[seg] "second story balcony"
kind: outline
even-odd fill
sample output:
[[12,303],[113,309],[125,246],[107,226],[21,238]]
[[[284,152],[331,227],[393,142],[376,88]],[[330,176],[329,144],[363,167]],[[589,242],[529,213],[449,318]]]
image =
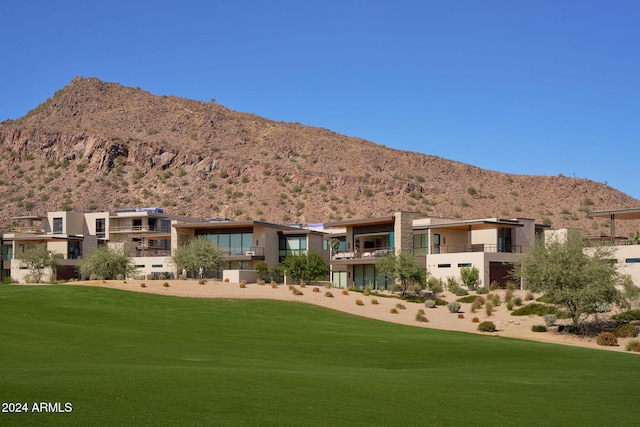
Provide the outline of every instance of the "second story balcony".
[[448,245],[432,246],[429,254],[438,254],[457,253],[474,252],[497,253],[522,253],[522,245],[508,245],[486,244],[458,244],[454,245]]
[[341,260],[362,259],[366,260],[369,259],[376,259],[385,256],[390,253],[394,253],[394,247],[378,247],[376,248],[368,248],[364,250],[344,251],[340,251],[334,252],[331,259],[337,261]]

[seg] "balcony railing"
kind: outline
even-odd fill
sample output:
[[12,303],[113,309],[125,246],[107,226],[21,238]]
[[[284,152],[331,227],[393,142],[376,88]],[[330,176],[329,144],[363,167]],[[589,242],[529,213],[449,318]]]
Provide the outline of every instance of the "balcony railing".
[[108,228],[111,233],[124,232],[162,232],[166,233],[170,231],[168,228],[164,227],[148,226],[149,225],[134,226],[127,225],[123,226],[112,226]]
[[172,255],[170,250],[156,250],[152,251],[148,250],[144,250],[142,251],[136,251],[136,257],[164,257]]
[[378,248],[368,248],[362,251],[361,250],[349,251],[341,251],[335,252],[332,256],[332,260],[360,259],[373,259],[382,257],[390,253],[394,253],[394,247],[380,247]]
[[24,233],[35,234],[44,233],[44,229],[36,227],[31,227],[25,226],[27,227],[15,227],[11,228],[11,232],[18,233]]
[[500,253],[522,253],[522,245],[508,245],[486,244],[458,244],[456,245],[441,245],[438,247],[431,246],[430,254],[462,253],[469,252]]
[[262,247],[246,246],[248,247],[221,247],[223,255],[228,256],[249,256],[254,257],[252,256],[263,257],[264,255],[264,248]]

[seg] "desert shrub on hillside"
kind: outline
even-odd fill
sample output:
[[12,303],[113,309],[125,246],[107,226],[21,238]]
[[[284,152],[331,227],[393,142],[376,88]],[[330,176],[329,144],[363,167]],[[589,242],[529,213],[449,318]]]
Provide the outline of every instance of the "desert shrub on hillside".
[[478,331],[485,332],[494,332],[496,331],[496,327],[494,323],[490,321],[483,321],[485,322],[481,322],[478,326]]
[[616,346],[618,345],[618,341],[616,336],[612,333],[608,332],[601,332],[596,338],[596,343],[601,346]]
[[637,336],[638,332],[635,326],[631,325],[632,324],[624,323],[626,324],[621,324],[616,327],[613,332],[613,333],[616,337],[625,338],[632,338]]
[[626,351],[639,352],[640,352],[640,340],[630,340],[627,344],[625,348]]
[[364,304],[362,300],[360,299],[356,299],[355,304],[359,306],[363,306]]
[[396,303],[396,308],[401,310],[405,310],[407,308],[402,304],[398,303],[397,305]]
[[547,326],[543,325],[533,325],[531,329],[534,332],[547,332]]
[[328,291],[324,293],[325,298],[326,297],[331,297],[329,298],[333,297],[333,294],[331,292]]
[[461,305],[460,303],[456,301],[451,301],[453,302],[449,302],[447,306],[448,310],[452,313],[458,313],[461,307]]
[[389,312],[392,314],[398,314],[398,310],[394,308],[391,308]]
[[557,317],[556,315],[552,313],[548,313],[543,316],[544,322],[545,320],[545,325],[548,327],[555,325],[556,321],[557,321]]
[[320,292],[320,289],[317,287],[313,287],[313,288],[312,292],[316,293]]
[[640,310],[635,309],[637,310],[631,310],[613,315],[612,314],[611,319],[621,321],[625,321],[640,320]]
[[436,302],[434,300],[428,299],[426,299],[424,304],[426,308],[435,308],[436,306]]
[[372,298],[371,300],[371,304],[374,305],[378,305],[379,303],[377,299],[376,298]]

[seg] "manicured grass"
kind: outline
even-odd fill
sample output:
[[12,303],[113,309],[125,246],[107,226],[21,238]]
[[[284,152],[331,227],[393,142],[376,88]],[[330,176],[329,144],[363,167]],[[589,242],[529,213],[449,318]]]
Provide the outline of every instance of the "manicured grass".
[[96,288],[65,286],[0,286],[0,391],[3,402],[72,402],[74,412],[47,414],[0,414],[0,425],[296,425],[490,425],[635,425],[640,413],[636,403],[637,379],[640,374],[639,355],[568,347],[469,334],[454,333],[385,323],[346,315],[305,304],[258,300],[211,300],[168,297]]

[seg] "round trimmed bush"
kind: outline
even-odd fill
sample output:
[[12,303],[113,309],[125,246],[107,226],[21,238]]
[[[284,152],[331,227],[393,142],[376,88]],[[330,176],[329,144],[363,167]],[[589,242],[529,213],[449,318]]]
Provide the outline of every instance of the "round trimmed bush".
[[389,312],[392,314],[398,314],[398,312],[395,308],[391,308]]
[[494,332],[496,331],[496,327],[494,323],[490,321],[485,321],[478,324],[478,331],[485,332]]
[[122,274],[117,274],[116,276],[116,280],[124,280],[125,278],[126,277]]
[[474,317],[471,321],[473,322],[471,323],[479,323],[480,321],[478,317]]
[[435,308],[436,306],[436,302],[434,300],[428,299],[426,299],[424,304],[426,308]]
[[327,297],[333,297],[333,294],[332,293],[327,291],[327,292],[324,293],[324,296]]
[[601,346],[616,346],[618,345],[618,341],[616,336],[612,333],[608,332],[603,332],[598,335],[596,339],[596,343]]
[[371,300],[371,304],[374,305],[375,305],[379,304],[378,300],[376,298],[372,298]]
[[476,292],[476,293],[481,295],[484,294],[488,294],[490,292],[488,288],[486,287],[480,287]]
[[547,326],[543,325],[533,325],[531,329],[533,333],[534,332],[547,332]]
[[363,306],[364,304],[362,300],[361,299],[357,299],[355,302],[355,304],[359,306]]
[[453,302],[449,302],[447,306],[448,310],[452,313],[458,313],[461,307],[461,305],[460,303],[456,301],[451,301]]
[[638,334],[636,327],[630,324],[626,323],[618,325],[614,330],[613,333],[616,337],[623,338],[632,338],[637,336]]

